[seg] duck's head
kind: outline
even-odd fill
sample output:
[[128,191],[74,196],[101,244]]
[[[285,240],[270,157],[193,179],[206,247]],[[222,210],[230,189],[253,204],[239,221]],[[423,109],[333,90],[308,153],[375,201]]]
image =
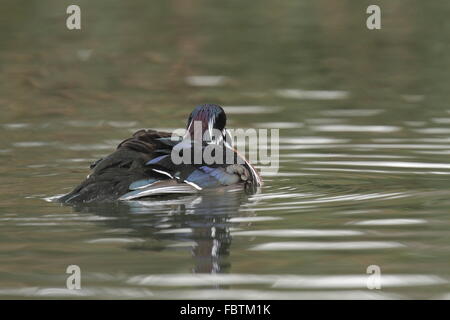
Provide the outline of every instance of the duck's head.
[[[223,141],[226,136],[226,116],[225,112],[221,106],[214,104],[204,104],[196,107],[191,113],[188,119],[187,126],[187,133],[193,138],[195,137],[194,132],[196,128],[200,129],[200,123],[201,125],[201,133],[203,138],[206,132],[208,133],[207,138],[208,136],[210,140],[214,135],[214,142]],[[216,129],[220,133],[219,138],[216,134],[214,134]]]

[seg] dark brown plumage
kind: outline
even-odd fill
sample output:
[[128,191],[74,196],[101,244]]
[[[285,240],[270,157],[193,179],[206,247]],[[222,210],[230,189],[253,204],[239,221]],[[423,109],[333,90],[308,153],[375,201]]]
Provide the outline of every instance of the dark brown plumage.
[[[91,165],[92,172],[86,179],[71,192],[60,198],[59,201],[64,202],[82,202],[105,201],[115,200],[119,197],[127,192],[130,184],[135,181],[148,177],[148,168],[146,168],[145,163],[154,158],[165,153],[161,150],[168,150],[167,145],[158,140],[160,138],[168,138],[172,134],[165,132],[160,132],[153,130],[138,130],[132,137],[121,142],[113,153]],[[151,174],[157,178],[166,178],[156,173]],[[162,151],[158,152],[156,150]]]

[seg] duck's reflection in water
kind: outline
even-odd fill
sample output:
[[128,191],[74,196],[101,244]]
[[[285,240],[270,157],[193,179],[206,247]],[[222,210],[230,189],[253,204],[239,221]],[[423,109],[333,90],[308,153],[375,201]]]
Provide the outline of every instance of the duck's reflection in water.
[[[85,212],[115,219],[101,221],[109,228],[131,230],[126,235],[155,241],[147,241],[153,245],[139,245],[128,247],[131,249],[157,251],[173,249],[184,247],[190,247],[194,260],[193,273],[225,273],[229,271],[230,265],[227,258],[230,254],[231,236],[229,219],[239,214],[239,209],[249,197],[241,192],[210,192],[199,195],[153,198],[140,201],[119,202],[115,203],[75,206],[74,209],[79,212]],[[159,242],[164,245],[154,245]]]

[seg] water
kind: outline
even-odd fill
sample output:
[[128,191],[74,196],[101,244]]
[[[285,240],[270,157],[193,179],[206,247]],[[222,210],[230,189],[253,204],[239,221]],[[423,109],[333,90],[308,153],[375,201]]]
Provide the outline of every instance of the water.
[[[157,299],[189,298],[222,299],[379,299],[450,298],[449,282],[450,128],[448,39],[450,30],[446,19],[450,6],[446,1],[381,1],[384,25],[379,32],[365,29],[365,9],[369,3],[318,1],[253,2],[197,3],[185,1],[96,1],[79,1],[84,19],[81,32],[66,30],[64,22],[67,3],[52,1],[5,1],[0,14],[0,244],[0,298],[134,298]],[[111,152],[118,143],[139,128],[182,128],[193,106],[209,101],[226,106],[230,128],[280,128],[280,173],[266,177],[262,193],[252,196],[219,193],[165,198],[149,201],[71,207],[45,201],[47,197],[67,192],[87,175],[90,162]],[[67,266],[78,265],[82,273],[82,290],[66,290]],[[372,265],[381,267],[381,290],[367,289],[367,268]]]

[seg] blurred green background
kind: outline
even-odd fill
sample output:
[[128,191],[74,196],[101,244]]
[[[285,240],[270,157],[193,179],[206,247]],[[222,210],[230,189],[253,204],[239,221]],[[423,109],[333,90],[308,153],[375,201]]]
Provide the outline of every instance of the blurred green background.
[[[11,120],[36,116],[63,117],[72,116],[91,118],[101,111],[117,118],[129,117],[130,112],[158,118],[184,116],[193,106],[205,101],[213,101],[220,104],[279,103],[280,98],[273,94],[273,90],[285,88],[348,90],[352,92],[351,100],[345,102],[346,107],[362,105],[376,107],[387,104],[399,109],[398,117],[412,109],[400,95],[429,94],[429,99],[416,108],[418,119],[426,102],[432,103],[434,108],[445,107],[448,92],[446,84],[448,77],[448,17],[450,6],[446,0],[423,1],[415,0],[381,1],[328,0],[308,1],[193,1],[187,0],[151,1],[76,1],[82,11],[82,30],[68,30],[65,25],[66,9],[71,1],[14,1],[4,0],[0,17],[0,59],[1,73],[0,102],[3,117]],[[186,83],[186,77],[194,75],[219,75],[231,77],[225,86],[218,89],[193,87]],[[382,9],[382,29],[373,31],[366,28],[366,9],[369,4],[379,4]],[[288,112],[285,116],[301,120],[302,112]],[[295,101],[295,106],[302,107],[302,102]]]

